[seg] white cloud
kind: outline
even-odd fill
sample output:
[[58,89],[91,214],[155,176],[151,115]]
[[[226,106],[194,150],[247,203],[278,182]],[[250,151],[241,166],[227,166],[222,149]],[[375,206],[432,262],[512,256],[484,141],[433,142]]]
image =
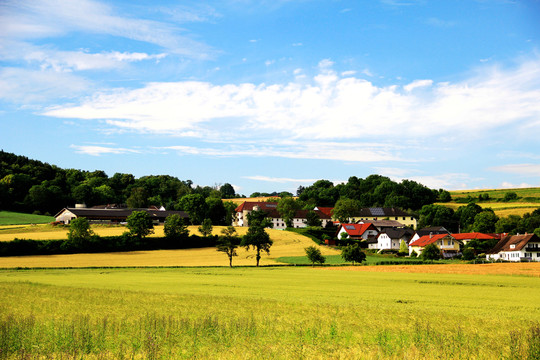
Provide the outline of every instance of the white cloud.
[[430,80],[412,81],[406,88],[411,90],[419,86],[427,87],[423,92],[408,91],[396,85],[379,87],[369,81],[352,77],[341,78],[332,69],[332,61],[324,60],[319,63],[320,71],[309,84],[304,81],[285,84],[238,84],[216,85],[209,83],[192,81],[148,84],[142,88],[133,90],[119,89],[96,95],[75,106],[60,106],[46,110],[45,115],[65,118],[104,119],[113,127],[149,132],[173,133],[181,131],[194,131],[201,134],[222,133],[225,128],[238,135],[248,132],[252,136],[261,136],[267,139],[281,138],[319,140],[352,139],[363,142],[375,139],[384,143],[391,143],[397,140],[445,137],[451,136],[458,139],[481,137],[493,129],[505,126],[529,126],[526,133],[533,134],[540,124],[533,122],[540,117],[540,58],[523,63],[514,69],[487,68],[479,71],[475,77],[456,83],[441,83],[432,85]]
[[95,156],[100,156],[104,154],[115,154],[136,153],[140,153],[140,151],[132,149],[122,148],[116,148],[108,147],[93,145],[70,145],[71,148],[75,149],[75,152],[88,155]]
[[252,144],[246,143],[236,143],[232,144],[227,147],[197,147],[180,145],[176,146],[161,147],[160,149],[164,149],[177,151],[181,155],[201,155],[215,157],[272,157],[298,159],[312,159],[331,160],[351,162],[368,162],[391,161],[408,161],[393,154],[390,150],[367,144],[329,143],[322,142],[318,143],[305,141],[303,142],[277,142]]
[[8,39],[37,39],[46,37],[61,36],[74,31],[79,31],[116,36],[157,45],[166,48],[170,52],[194,58],[207,58],[211,56],[213,51],[206,45],[180,34],[181,30],[173,25],[161,22],[134,18],[117,15],[114,8],[99,2],[90,0],[72,0],[68,1],[56,0],[7,0],[0,5],[0,37]]
[[500,187],[503,188],[507,189],[522,188],[527,188],[534,187],[534,185],[531,185],[526,183],[522,183],[518,185],[513,184],[509,182],[503,182]]
[[508,165],[499,166],[495,167],[492,167],[491,170],[501,172],[511,173],[519,175],[536,176],[540,176],[540,164],[510,164]]
[[411,83],[403,87],[408,93],[417,88],[426,87],[427,87],[431,86],[433,83],[433,81],[431,80],[416,80]]
[[64,99],[79,96],[91,86],[91,82],[69,73],[60,73],[52,71],[37,71],[14,68],[4,68],[0,70],[0,99],[15,102],[28,104],[45,102],[54,99]]

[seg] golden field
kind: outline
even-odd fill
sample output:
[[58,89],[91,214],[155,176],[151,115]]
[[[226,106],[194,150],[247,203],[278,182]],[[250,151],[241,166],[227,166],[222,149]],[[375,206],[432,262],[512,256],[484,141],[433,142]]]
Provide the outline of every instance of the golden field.
[[[0,258],[0,268],[29,267],[82,267],[165,266],[228,266],[228,257],[214,248],[203,248],[199,249],[165,250],[86,254],[7,257]],[[310,239],[297,233],[279,230],[267,229],[274,243],[270,250],[270,255],[262,254],[261,265],[276,264],[274,258],[289,256],[305,256],[304,248],[317,245]],[[67,238],[67,229],[59,229],[55,231],[34,232],[17,234],[17,238],[40,239],[56,239]],[[238,256],[233,258],[233,265],[255,265],[255,251],[247,251],[243,248],[237,248]],[[102,227],[98,226],[93,228],[96,233],[103,236],[119,235],[125,231],[126,227]],[[324,255],[336,255],[340,252],[332,248],[321,246],[321,250]],[[163,236],[163,226],[156,226],[154,236]],[[215,226],[212,232],[218,236],[224,227]],[[243,235],[247,232],[247,228],[236,228],[239,235]],[[197,226],[189,226],[190,233],[197,233]],[[5,233],[0,235],[4,241],[11,240]]]
[[347,271],[368,271],[400,273],[419,273],[442,274],[484,275],[506,275],[527,276],[540,277],[540,262],[533,262],[529,263],[504,263],[470,264],[451,264],[429,265],[397,265],[375,266],[360,266],[332,267],[327,269]]

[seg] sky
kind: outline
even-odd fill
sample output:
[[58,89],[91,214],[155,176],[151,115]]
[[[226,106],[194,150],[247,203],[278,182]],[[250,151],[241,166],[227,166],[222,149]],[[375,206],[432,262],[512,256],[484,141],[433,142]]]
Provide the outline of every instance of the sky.
[[433,1],[423,0],[259,0],[181,1],[1,0],[0,5],[0,149],[65,168],[142,175],[171,175],[204,187],[231,183],[239,194],[291,191],[323,178],[340,184],[352,176],[363,178],[376,173],[398,181],[409,178],[432,188],[449,190],[540,186],[540,1],[482,0]]

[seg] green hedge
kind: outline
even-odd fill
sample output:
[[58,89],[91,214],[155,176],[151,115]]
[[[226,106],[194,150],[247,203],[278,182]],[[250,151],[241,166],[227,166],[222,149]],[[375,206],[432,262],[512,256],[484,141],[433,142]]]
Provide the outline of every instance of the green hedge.
[[39,240],[15,239],[12,241],[0,242],[0,256],[48,255],[59,254],[90,253],[115,252],[143,250],[176,249],[212,247],[216,246],[217,236],[203,237],[192,235],[191,236],[173,240],[166,237],[149,237],[141,239],[128,234],[124,234],[120,236],[109,236],[105,237],[93,236],[91,240],[83,244],[78,245],[66,240]]

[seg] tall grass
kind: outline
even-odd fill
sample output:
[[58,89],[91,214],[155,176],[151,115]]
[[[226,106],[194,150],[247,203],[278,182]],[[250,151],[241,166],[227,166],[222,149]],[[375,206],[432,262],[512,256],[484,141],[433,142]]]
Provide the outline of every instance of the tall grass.
[[538,279],[529,277],[364,273],[321,270],[308,268],[224,269],[123,269],[12,271],[0,271],[0,359],[80,359],[181,359],[185,358],[260,359],[320,358],[399,359],[534,359],[539,349]]

